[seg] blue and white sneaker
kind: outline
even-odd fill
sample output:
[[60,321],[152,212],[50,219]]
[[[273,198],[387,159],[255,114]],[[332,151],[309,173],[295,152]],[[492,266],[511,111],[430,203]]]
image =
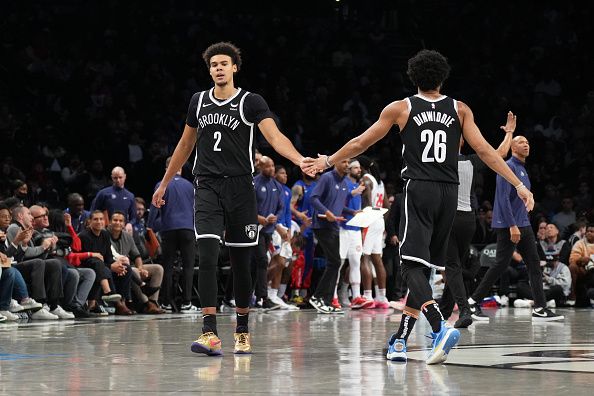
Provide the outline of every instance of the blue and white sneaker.
[[440,332],[435,333],[431,333],[431,338],[433,339],[431,352],[426,362],[428,365],[446,362],[449,351],[458,343],[460,337],[460,333],[457,329],[446,326],[446,322],[442,320]]
[[395,334],[393,334],[388,342],[388,350],[386,356],[387,359],[391,361],[406,362],[407,358],[406,351],[407,353],[406,344],[406,340],[402,339],[397,339]]

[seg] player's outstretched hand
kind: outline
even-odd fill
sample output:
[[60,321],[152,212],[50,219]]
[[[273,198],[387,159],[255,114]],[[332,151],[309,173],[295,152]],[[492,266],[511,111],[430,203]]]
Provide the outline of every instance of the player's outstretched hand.
[[521,198],[524,203],[527,210],[531,212],[534,207],[534,203],[535,204],[534,200],[533,195],[527,187],[523,186],[519,188],[518,187],[517,192],[518,196]]
[[514,132],[516,128],[517,116],[512,113],[514,112],[509,111],[507,115],[507,119],[506,124],[505,126],[501,126],[499,127],[507,133],[512,133]]
[[305,173],[311,177],[313,177],[319,172],[316,168],[316,159],[310,157],[306,157],[301,161],[300,166],[301,170]]
[[165,204],[165,202],[163,198],[166,188],[161,184],[156,190],[153,195],[151,203],[157,208],[161,208],[160,207]]

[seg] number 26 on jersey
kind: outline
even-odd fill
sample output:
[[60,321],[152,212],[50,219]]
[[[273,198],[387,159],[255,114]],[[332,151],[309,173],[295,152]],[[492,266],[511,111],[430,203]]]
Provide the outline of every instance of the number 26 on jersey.
[[442,130],[433,131],[426,129],[422,131],[420,136],[421,142],[425,144],[422,155],[422,162],[429,163],[433,162],[442,163],[446,160],[446,153],[447,145],[446,147],[447,136],[446,132]]

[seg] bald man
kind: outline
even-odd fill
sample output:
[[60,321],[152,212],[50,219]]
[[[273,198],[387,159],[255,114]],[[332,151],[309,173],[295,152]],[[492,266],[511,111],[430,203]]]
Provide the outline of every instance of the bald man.
[[126,227],[131,230],[131,226],[137,219],[135,199],[135,195],[125,188],[126,174],[122,167],[116,166],[111,173],[112,185],[101,190],[97,194],[91,205],[90,212],[97,210],[107,212],[109,219],[114,211],[120,211],[126,214]]
[[[256,266],[255,292],[258,302],[262,299],[262,308],[269,309],[275,309],[281,307],[268,299],[267,277],[268,261],[267,253],[268,247],[271,242],[273,232],[278,229],[281,236],[286,235],[286,230],[281,227],[277,227],[282,221],[282,217],[284,209],[284,195],[282,185],[274,178],[275,174],[274,163],[272,159],[266,156],[262,156],[259,162],[260,174],[254,178],[254,182],[257,204],[258,221],[260,226],[255,262]],[[258,232],[258,230],[253,230],[253,232]]]
[[[489,317],[482,312],[479,304],[483,298],[487,296],[491,288],[508,266],[515,250],[521,254],[528,269],[529,280],[534,300],[534,308],[532,312],[532,322],[538,322],[560,320],[565,318],[547,309],[543,287],[542,276],[536,242],[525,205],[517,196],[515,188],[498,174],[496,181],[496,193],[493,211],[492,227],[497,233],[496,263],[487,272],[479,285],[468,300],[472,313],[472,319],[480,321],[488,321]],[[529,155],[530,147],[528,140],[523,136],[517,136],[513,138],[511,146],[512,156],[506,163],[523,184],[530,190],[531,185],[525,165],[526,160]]]

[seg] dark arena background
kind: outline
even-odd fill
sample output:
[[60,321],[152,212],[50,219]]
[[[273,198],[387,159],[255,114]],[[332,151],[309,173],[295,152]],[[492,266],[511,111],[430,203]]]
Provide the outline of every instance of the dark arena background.
[[[591,2],[414,0],[382,1],[139,1],[11,0],[0,3],[0,236],[2,271],[0,282],[0,393],[8,395],[55,394],[79,395],[102,394],[419,394],[589,394],[594,377],[594,154],[594,86],[592,48],[594,8]],[[429,323],[421,317],[408,342],[408,363],[386,361],[386,340],[399,328],[406,291],[399,268],[396,216],[387,213],[383,262],[387,275],[386,295],[389,309],[349,309],[348,276],[340,280],[344,315],[320,315],[307,302],[325,269],[325,253],[317,247],[310,279],[299,295],[292,273],[299,249],[288,260],[277,296],[285,305],[261,308],[256,298],[250,317],[253,354],[234,355],[232,348],[235,319],[229,253],[222,248],[218,268],[219,335],[223,346],[222,358],[191,353],[190,344],[200,335],[202,322],[197,259],[183,272],[181,253],[163,257],[164,234],[153,220],[157,210],[150,200],[183,131],[192,94],[214,86],[201,53],[211,44],[226,40],[241,48],[242,64],[234,85],[264,97],[278,126],[302,155],[330,154],[375,123],[386,104],[418,94],[407,74],[408,60],[424,48],[438,51],[447,57],[452,70],[440,92],[468,104],[485,139],[495,148],[502,142],[508,110],[518,116],[514,136],[526,136],[531,148],[526,164],[536,204],[530,217],[548,290],[549,266],[567,265],[567,294],[549,300],[549,307],[566,318],[561,322],[532,323],[526,266],[518,254],[481,304],[489,319],[459,330],[462,337],[445,364],[430,366],[424,362],[431,345]],[[96,301],[84,295],[85,263],[85,233],[92,233],[91,209],[113,212],[100,204],[101,191],[123,190],[113,176],[122,173],[132,207],[119,230],[113,220],[107,230],[116,246],[119,233],[129,233],[137,251],[125,254],[138,277],[127,283],[115,278],[115,288]],[[496,175],[486,167],[474,176],[472,200],[477,225],[466,264],[465,284],[469,296],[495,260],[496,236],[492,225]],[[402,143],[396,126],[365,154],[378,164],[387,206],[393,211],[402,193]],[[34,230],[29,249],[41,248],[45,274],[23,264],[31,255],[10,250],[25,208]],[[287,169],[289,190],[302,176],[300,169],[276,153],[260,132],[253,143],[259,152]],[[429,275],[437,302],[444,291],[444,275],[434,271]],[[193,153],[181,173],[192,182]],[[79,279],[69,294],[67,278],[71,272]],[[51,258],[64,265],[50,275]],[[54,250],[42,242],[54,232]],[[68,217],[80,239],[69,235]],[[456,308],[448,320],[453,325],[460,316]],[[474,153],[466,144],[461,153]]]

